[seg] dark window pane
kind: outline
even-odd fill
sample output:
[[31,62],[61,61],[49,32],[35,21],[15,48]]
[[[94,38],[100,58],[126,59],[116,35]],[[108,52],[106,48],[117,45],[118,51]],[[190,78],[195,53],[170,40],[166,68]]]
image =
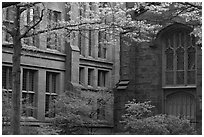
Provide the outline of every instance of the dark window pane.
[[195,84],[195,71],[188,71],[187,78],[187,83],[190,84]]
[[191,47],[189,48],[188,49],[188,70],[195,70],[195,48]]
[[92,56],[92,31],[90,30],[88,31],[89,35],[89,51],[88,49],[89,53],[89,56]]
[[93,69],[88,69],[88,85],[93,85]]
[[52,93],[56,93],[56,74],[53,73],[52,76]]
[[48,116],[49,106],[50,99],[50,95],[46,95],[45,104],[45,116],[47,117]]
[[50,88],[49,90],[50,84],[49,79],[50,75],[49,71],[48,73],[47,71],[46,78],[46,92],[49,92]]
[[34,71],[30,71],[29,74],[29,91],[34,91]]
[[178,48],[176,52],[177,54],[177,70],[184,70],[184,49],[182,48]]
[[177,75],[176,73],[177,79],[176,78],[177,82],[175,83],[180,84],[184,84],[184,71],[177,71]]
[[165,53],[166,53],[166,70],[173,70],[173,56],[174,58],[173,54],[173,50],[169,48],[168,48]]
[[79,70],[79,84],[84,84],[84,68],[80,67]]
[[6,73],[6,69],[7,71],[6,67],[2,67],[2,86],[5,90],[6,88],[6,78],[7,80]]
[[26,90],[27,89],[27,85],[26,82],[28,81],[27,78],[27,70],[23,70],[23,88],[21,89]]
[[173,71],[169,71],[171,72],[166,72],[166,85],[173,85]]

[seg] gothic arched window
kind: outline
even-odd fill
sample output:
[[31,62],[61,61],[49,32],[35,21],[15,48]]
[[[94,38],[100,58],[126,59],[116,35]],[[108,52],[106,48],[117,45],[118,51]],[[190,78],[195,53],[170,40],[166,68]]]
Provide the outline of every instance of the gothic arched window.
[[164,59],[163,63],[164,67],[164,77],[163,77],[165,87],[166,86],[182,86],[195,85],[196,83],[196,54],[195,41],[190,34],[189,31],[183,30],[175,30],[168,33],[168,34],[163,37],[164,46],[163,51]]

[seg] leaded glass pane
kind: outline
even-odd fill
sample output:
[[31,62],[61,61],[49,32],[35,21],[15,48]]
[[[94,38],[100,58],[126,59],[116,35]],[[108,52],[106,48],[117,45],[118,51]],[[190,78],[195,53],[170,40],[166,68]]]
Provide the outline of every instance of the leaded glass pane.
[[170,72],[166,72],[166,85],[173,85],[173,71],[168,71]]
[[177,54],[177,70],[184,70],[184,49],[182,48],[178,48],[176,52]]
[[176,80],[177,82],[175,83],[180,84],[184,84],[184,71],[177,71],[176,76]]
[[6,67],[2,67],[2,86],[5,90],[6,86],[6,81],[7,77],[6,76]]
[[195,48],[191,47],[189,48],[188,49],[188,70],[195,70]]
[[12,68],[9,68],[9,89],[12,89]]
[[23,70],[23,85],[22,89],[25,90],[26,90],[27,86],[26,87],[27,78],[27,74],[26,76],[27,72],[26,70]]
[[29,74],[29,91],[34,91],[34,71],[30,71]]
[[187,83],[190,84],[195,84],[195,71],[188,71],[187,78]]
[[169,48],[168,48],[165,53],[166,53],[166,70],[173,70],[173,50]]

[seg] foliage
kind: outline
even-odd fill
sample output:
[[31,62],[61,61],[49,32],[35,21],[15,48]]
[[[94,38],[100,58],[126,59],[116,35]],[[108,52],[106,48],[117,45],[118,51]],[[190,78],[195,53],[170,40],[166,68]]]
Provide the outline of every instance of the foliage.
[[138,134],[145,135],[143,134],[158,135],[169,135],[167,134],[176,135],[195,134],[196,134],[195,130],[193,128],[190,124],[190,121],[186,119],[177,117],[175,116],[161,114],[157,115],[152,115],[151,110],[154,106],[150,105],[150,102],[138,103],[137,104],[135,100],[128,102],[126,106],[126,112],[123,116],[123,121],[121,121],[124,125],[125,131],[129,133],[130,134]]
[[11,119],[10,120],[11,108],[11,92],[10,92],[7,90],[3,90],[2,93],[2,127],[6,126],[10,121]]
[[66,93],[59,95],[52,104],[52,106],[50,110],[50,113],[55,113],[55,117],[53,119],[53,123],[56,129],[57,128],[59,130],[59,134],[83,134],[83,130],[82,130],[84,127],[89,128],[89,126],[92,126],[97,124],[101,121],[97,119],[96,120],[95,113],[96,115],[96,110],[93,105],[94,104],[94,100],[92,100],[97,98],[97,96],[94,97],[96,98],[92,98],[90,93],[89,97],[83,94],[83,97],[81,97],[77,95],[70,94],[70,92],[66,92]]
[[[20,127],[21,133],[21,135],[58,135],[58,130],[51,126],[38,126],[40,127],[36,126],[22,126]],[[2,135],[11,135],[11,131],[10,128],[12,127],[8,126],[4,126],[2,130]]]

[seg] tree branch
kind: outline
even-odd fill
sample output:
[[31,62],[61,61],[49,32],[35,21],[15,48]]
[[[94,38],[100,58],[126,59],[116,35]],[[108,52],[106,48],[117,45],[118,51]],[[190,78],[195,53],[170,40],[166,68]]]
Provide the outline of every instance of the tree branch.
[[[72,28],[77,27],[84,25],[90,25],[99,24],[102,22],[94,22],[92,23],[84,23],[74,24],[70,24],[63,26],[55,27],[42,30],[40,30],[32,34],[27,34],[24,38],[33,36],[44,33],[48,32],[62,29],[71,30],[77,30]],[[71,28],[73,29],[70,29]]]
[[187,2],[180,2],[181,4],[190,6],[196,8],[200,10],[202,10],[202,6],[191,4],[193,3]]
[[29,32],[32,28],[33,29],[42,21],[44,13],[43,15],[43,13],[45,9],[42,9],[41,11],[41,15],[39,20],[33,25],[28,28],[25,32],[25,33],[20,36],[20,38],[22,38],[26,36]]
[[2,29],[4,30],[12,36],[14,36],[14,35],[13,31],[4,25],[2,25]]
[[43,3],[41,2],[33,2],[25,3],[27,2],[22,2],[20,3],[16,6],[21,7],[27,7],[27,8],[35,6],[36,4]]

